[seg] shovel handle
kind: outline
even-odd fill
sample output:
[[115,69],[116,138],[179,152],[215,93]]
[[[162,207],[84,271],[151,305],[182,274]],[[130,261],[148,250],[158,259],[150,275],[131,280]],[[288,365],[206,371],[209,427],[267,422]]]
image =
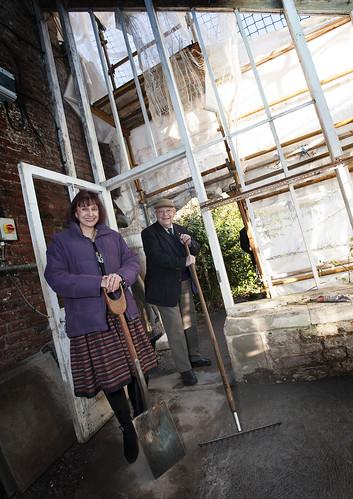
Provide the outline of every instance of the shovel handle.
[[[147,384],[134,346],[129,329],[128,328],[125,317],[123,313],[117,314],[123,332],[124,338],[128,348],[130,357],[135,369],[136,376],[139,386],[144,405],[145,410],[148,411],[151,407],[148,392]],[[120,291],[123,293],[123,290]]]
[[[222,358],[220,352],[218,344],[210,318],[206,304],[199,281],[197,275],[194,264],[190,265],[194,281],[196,285],[198,291],[199,297],[202,307],[203,312],[205,316],[209,331],[212,341],[214,350],[222,379],[228,402],[230,408],[233,414],[237,412],[234,399],[229,383]],[[184,243],[187,255],[190,255],[190,251],[187,242]]]

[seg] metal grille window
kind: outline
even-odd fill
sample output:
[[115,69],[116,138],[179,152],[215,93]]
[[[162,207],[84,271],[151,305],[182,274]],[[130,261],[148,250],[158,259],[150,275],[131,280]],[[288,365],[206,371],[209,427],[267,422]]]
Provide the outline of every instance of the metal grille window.
[[[246,35],[247,37],[251,37],[260,36],[270,32],[276,31],[281,29],[287,27],[285,16],[281,14],[278,15],[274,14],[240,14]],[[308,18],[311,16],[299,16],[300,21]]]

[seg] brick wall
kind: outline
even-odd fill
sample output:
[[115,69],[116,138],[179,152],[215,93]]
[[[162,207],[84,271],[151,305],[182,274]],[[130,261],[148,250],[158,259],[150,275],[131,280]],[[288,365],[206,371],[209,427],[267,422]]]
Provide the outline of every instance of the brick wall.
[[[29,2],[13,0],[9,2],[3,2],[0,11],[0,66],[14,75],[19,92],[19,100],[10,107],[7,114],[4,106],[0,103],[0,158],[1,178],[0,211],[4,217],[14,218],[17,227],[18,241],[12,241],[5,245],[5,254],[6,264],[34,264],[35,260],[24,205],[17,164],[21,161],[62,173],[66,173],[62,164],[53,115],[53,109],[41,51],[38,31],[35,18]],[[22,360],[40,351],[51,339],[51,335],[46,317],[38,314],[24,301],[12,279],[1,272],[0,297],[0,370],[10,367]],[[42,221],[47,243],[53,234],[66,227],[65,216],[68,200],[66,189],[51,183],[36,181],[35,184]],[[78,176],[86,180],[93,181],[84,135],[79,117],[65,103],[65,109],[72,148]],[[11,272],[12,277],[33,307],[46,314],[38,273],[34,270]],[[62,90],[64,90],[69,73],[69,67],[65,51],[55,42],[53,48]],[[109,151],[105,146],[104,151],[110,163]]]

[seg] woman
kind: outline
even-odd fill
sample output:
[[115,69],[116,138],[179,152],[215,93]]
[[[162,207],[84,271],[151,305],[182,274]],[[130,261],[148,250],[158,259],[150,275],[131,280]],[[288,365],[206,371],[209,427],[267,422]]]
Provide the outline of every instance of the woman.
[[125,316],[144,375],[147,376],[157,364],[153,348],[145,334],[138,313],[137,306],[128,288],[135,282],[140,270],[137,254],[129,248],[120,234],[105,225],[106,212],[97,194],[83,190],[78,193],[69,206],[66,216],[71,228],[53,236],[47,252],[47,262],[45,277],[48,283],[57,294],[65,297],[66,331],[70,341],[71,366],[75,396],[91,398],[103,390],[121,426],[123,433],[125,459],[130,463],[136,462],[139,451],[138,440],[131,418],[129,405],[123,387],[127,385],[135,417],[143,411],[141,398],[130,357],[117,316],[108,311],[102,287],[109,293],[115,293],[122,283],[127,305]]

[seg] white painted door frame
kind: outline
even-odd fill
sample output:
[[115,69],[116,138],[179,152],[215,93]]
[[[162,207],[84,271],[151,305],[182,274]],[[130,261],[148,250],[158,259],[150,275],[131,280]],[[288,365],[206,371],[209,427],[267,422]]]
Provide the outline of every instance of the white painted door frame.
[[[76,189],[86,189],[98,193],[106,207],[111,204],[110,194],[104,186],[99,185],[22,162],[18,166],[26,212],[40,280],[56,351],[76,434],[77,440],[82,443],[90,439],[112,415],[112,411],[102,392],[92,399],[80,398],[74,396],[70,365],[69,342],[65,330],[65,324],[64,311],[60,307],[56,293],[50,288],[44,277],[44,272],[46,265],[46,244],[34,184],[34,178],[68,187],[70,199],[74,197]],[[114,214],[111,210],[107,210],[107,219],[110,227],[117,230],[116,220]]]

